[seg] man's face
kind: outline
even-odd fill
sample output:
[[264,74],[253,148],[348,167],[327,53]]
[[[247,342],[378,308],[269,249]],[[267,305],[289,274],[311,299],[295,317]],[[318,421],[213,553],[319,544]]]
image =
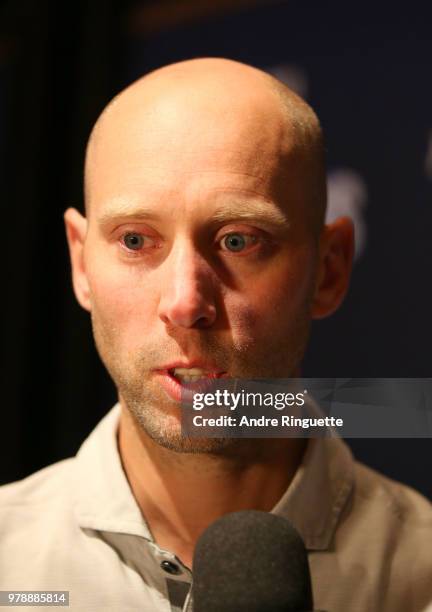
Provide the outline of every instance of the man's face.
[[113,113],[94,147],[91,172],[89,224],[84,250],[85,267],[90,293],[92,323],[98,351],[118,389],[121,402],[133,412],[143,430],[162,445],[180,451],[216,452],[229,442],[218,440],[184,440],[181,436],[181,406],[166,392],[164,367],[174,362],[201,363],[230,377],[251,378],[296,376],[308,337],[311,303],[314,294],[317,256],[315,240],[304,216],[304,180],[292,154],[292,144],[276,113],[269,112],[267,100],[234,101],[217,115],[210,100],[207,105],[177,96],[161,96],[155,103],[130,103],[122,112]]

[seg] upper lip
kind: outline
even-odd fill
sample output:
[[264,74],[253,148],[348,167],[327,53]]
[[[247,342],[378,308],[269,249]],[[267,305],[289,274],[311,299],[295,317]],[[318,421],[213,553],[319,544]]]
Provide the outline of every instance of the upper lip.
[[179,361],[173,362],[153,369],[160,371],[166,371],[171,370],[175,368],[185,368],[190,369],[195,368],[199,368],[208,372],[219,374],[223,374],[224,371],[211,364],[203,362],[204,361],[192,360],[194,361],[186,362]]

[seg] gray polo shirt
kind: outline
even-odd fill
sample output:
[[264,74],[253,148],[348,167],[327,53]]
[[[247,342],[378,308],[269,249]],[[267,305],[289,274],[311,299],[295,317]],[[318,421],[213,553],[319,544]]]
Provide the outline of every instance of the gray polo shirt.
[[[66,590],[70,592],[70,610],[99,611],[185,612],[192,607],[188,597],[193,574],[172,552],[162,549],[154,540],[135,500],[122,467],[117,445],[117,432],[120,408],[118,403],[104,418],[84,442],[76,457],[52,465],[21,481],[0,487],[0,590]],[[316,439],[309,442],[303,461],[288,489],[272,511],[289,519],[300,533],[308,550],[316,608],[336,612],[421,612],[432,599],[432,506],[425,498],[409,488],[390,480],[355,462],[346,444],[338,439]]]

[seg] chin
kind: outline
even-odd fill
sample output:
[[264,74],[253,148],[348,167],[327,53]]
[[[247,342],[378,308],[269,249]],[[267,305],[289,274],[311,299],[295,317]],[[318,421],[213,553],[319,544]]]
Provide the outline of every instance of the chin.
[[235,444],[235,439],[231,438],[203,438],[187,437],[182,434],[181,423],[178,419],[170,418],[165,421],[163,428],[159,426],[155,427],[147,426],[144,430],[146,435],[160,446],[177,453],[202,454],[212,454],[219,455]]
[[148,403],[143,410],[141,406],[131,405],[129,403],[128,407],[134,418],[141,432],[146,438],[150,439],[158,445],[168,450],[179,453],[200,454],[212,454],[219,455],[235,444],[236,440],[232,438],[193,438],[182,435],[181,418],[181,409],[177,406],[170,405],[168,409],[165,407],[163,411],[159,409],[149,408]]
[[231,438],[190,438],[184,437],[180,434],[167,435],[165,431],[163,435],[155,437],[148,434],[150,438],[160,446],[173,452],[185,454],[192,454],[221,455],[226,454],[227,449],[231,448],[234,444],[235,440]]

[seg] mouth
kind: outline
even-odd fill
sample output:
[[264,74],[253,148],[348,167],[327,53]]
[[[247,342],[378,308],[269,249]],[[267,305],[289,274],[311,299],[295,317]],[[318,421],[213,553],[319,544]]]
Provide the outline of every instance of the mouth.
[[212,370],[208,370],[201,368],[195,367],[191,368],[179,367],[174,367],[167,370],[169,375],[177,380],[183,385],[187,385],[195,383],[199,381],[205,381],[214,380],[220,378],[224,375],[224,372],[219,372]]
[[212,385],[213,381],[221,378],[225,378],[229,376],[227,372],[211,369],[207,369],[196,366],[190,367],[186,367],[182,365],[162,368],[158,368],[155,372],[159,379],[162,386],[171,398],[178,402],[184,401],[189,402],[192,398],[194,393],[205,393]]

